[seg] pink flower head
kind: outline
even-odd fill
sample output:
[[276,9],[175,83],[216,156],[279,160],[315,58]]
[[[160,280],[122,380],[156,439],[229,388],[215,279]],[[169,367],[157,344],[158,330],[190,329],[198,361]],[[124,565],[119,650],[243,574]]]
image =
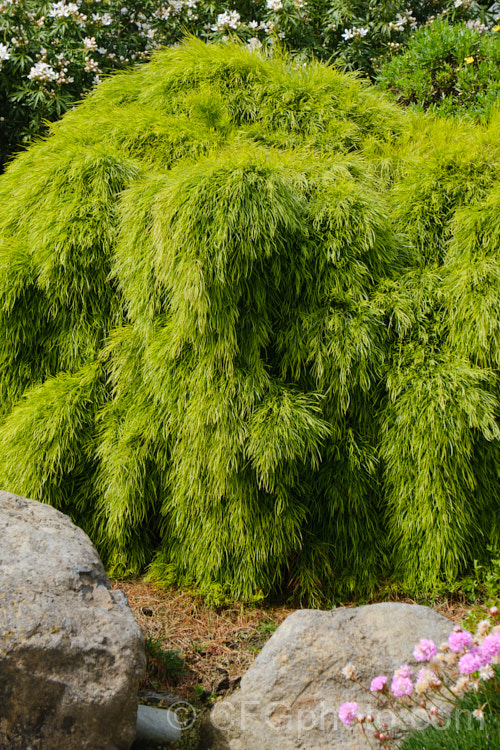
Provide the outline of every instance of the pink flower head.
[[339,717],[341,722],[347,726],[351,726],[352,722],[356,720],[358,711],[358,707],[357,703],[353,702],[346,702],[340,707],[339,712]]
[[458,666],[461,674],[471,674],[478,671],[482,667],[489,663],[489,661],[480,647],[475,647],[460,658]]
[[425,692],[429,689],[439,687],[441,683],[437,675],[433,671],[426,668],[422,668],[418,674],[416,683],[415,688],[417,693],[421,693]]
[[396,670],[395,675],[396,676],[404,678],[410,678],[414,673],[412,669],[409,665],[405,664],[403,665],[402,665]]
[[448,636],[448,643],[450,650],[455,653],[459,653],[472,645],[472,635],[467,631],[454,631]]
[[391,687],[391,691],[396,697],[400,697],[404,695],[411,695],[413,688],[412,680],[408,677],[404,677],[396,673],[393,677]]
[[493,632],[485,637],[482,646],[482,650],[486,658],[490,660],[496,656],[500,656],[500,632]]
[[427,639],[421,638],[419,643],[415,645],[413,652],[415,658],[417,662],[429,661],[435,657],[437,653],[437,649],[434,641]]
[[370,686],[370,691],[375,692],[384,691],[386,688],[388,679],[385,675],[380,675],[373,679]]

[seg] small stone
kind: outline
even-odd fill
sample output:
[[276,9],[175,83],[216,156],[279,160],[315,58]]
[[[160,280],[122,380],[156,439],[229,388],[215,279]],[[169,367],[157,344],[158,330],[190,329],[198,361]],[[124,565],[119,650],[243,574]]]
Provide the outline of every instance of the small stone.
[[145,705],[139,705],[137,713],[136,744],[159,744],[177,742],[181,739],[181,727],[178,719],[176,713],[167,709],[161,709],[152,707]]

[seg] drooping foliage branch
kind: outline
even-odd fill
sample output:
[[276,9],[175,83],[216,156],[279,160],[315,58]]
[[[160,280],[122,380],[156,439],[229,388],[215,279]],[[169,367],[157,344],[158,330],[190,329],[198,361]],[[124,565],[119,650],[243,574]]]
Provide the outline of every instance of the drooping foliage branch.
[[149,568],[157,580],[195,585],[204,592],[246,598],[285,590],[312,604],[331,599],[338,592],[368,590],[388,575],[415,591],[456,576],[499,539],[498,351],[500,295],[498,245],[500,236],[499,119],[482,128],[403,113],[366,85],[317,62],[303,66],[282,56],[269,59],[235,44],[208,45],[192,39],[180,47],[157,53],[147,66],[113,77],[53,127],[50,137],[15,158],[0,181],[0,397],[0,476],[3,487],[61,507],[90,532],[110,568],[123,574]]

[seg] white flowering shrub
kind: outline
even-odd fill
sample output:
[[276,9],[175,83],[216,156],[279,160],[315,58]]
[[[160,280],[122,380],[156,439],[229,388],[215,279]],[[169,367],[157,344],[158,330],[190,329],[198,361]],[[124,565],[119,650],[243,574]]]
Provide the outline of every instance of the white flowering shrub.
[[[133,0],[127,5],[121,0],[78,0],[74,2],[41,0],[0,0],[0,166],[10,153],[42,131],[45,122],[57,119],[70,105],[108,73],[146,59],[152,49],[177,42],[187,30],[195,34],[210,37],[217,36],[239,27],[239,13],[234,11],[224,12],[225,0]],[[254,35],[249,28],[248,36]]]
[[444,15],[452,20],[468,20],[485,29],[495,22],[484,13],[486,8],[470,0],[377,0],[245,0],[131,0],[124,6],[124,0],[0,0],[0,167],[8,155],[43,131],[46,122],[57,118],[106,74],[146,59],[153,48],[178,42],[187,32],[208,39],[222,40],[230,36],[237,36],[246,42],[252,50],[278,42],[306,58],[333,59],[344,68],[361,70],[368,75],[373,75],[375,61],[406,43],[417,28],[436,15]]
[[343,68],[361,70],[372,78],[379,60],[405,47],[419,28],[439,17],[447,18],[450,23],[470,21],[488,30],[494,23],[494,14],[488,11],[489,3],[477,3],[472,0],[422,0],[418,2],[410,0],[379,0],[375,3],[371,0],[332,0],[325,14],[326,23],[323,43]]

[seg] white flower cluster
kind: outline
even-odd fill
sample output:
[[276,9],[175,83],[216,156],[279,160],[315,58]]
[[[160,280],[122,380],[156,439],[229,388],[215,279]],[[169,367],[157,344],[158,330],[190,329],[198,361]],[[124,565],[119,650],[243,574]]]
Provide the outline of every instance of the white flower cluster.
[[283,5],[282,0],[266,0],[266,5],[268,9],[277,12],[283,8]]
[[159,7],[152,15],[158,20],[167,20],[172,14],[172,7],[169,5],[165,5]]
[[416,19],[408,9],[404,16],[397,12],[396,21],[389,23],[389,29],[394,29],[397,31],[404,31],[405,26],[408,25],[413,29],[417,29],[417,24]]
[[51,8],[48,15],[53,18],[71,18],[76,21],[78,25],[83,26],[88,17],[80,12],[78,4],[73,2],[67,3],[63,0],[59,0],[59,2],[54,3]]
[[8,49],[7,45],[1,44],[0,42],[0,68],[2,64],[6,60],[10,59],[9,49]]
[[248,40],[247,45],[250,50],[252,52],[262,47],[262,43],[257,37],[253,37]]
[[96,74],[100,73],[102,71],[100,71],[98,63],[90,57],[86,57],[85,60],[85,64],[84,68],[85,72],[92,72]]
[[103,26],[108,26],[112,24],[113,20],[112,16],[108,13],[101,14],[94,13],[92,16],[92,20],[96,23]]
[[217,31],[226,28],[231,28],[236,30],[240,24],[240,14],[236,11],[225,11],[225,12],[217,16],[216,26],[212,27],[212,31]]
[[181,14],[187,8],[187,16],[190,17],[197,18],[198,17],[193,15],[192,10],[197,8],[198,0],[169,0],[168,4],[162,5],[153,12],[152,16],[158,20],[167,20],[173,15]]
[[57,81],[60,75],[54,68],[44,61],[40,61],[31,67],[30,71],[27,77],[31,80],[35,80],[41,82],[46,82]]
[[83,39],[83,43],[84,49],[92,51],[96,51],[98,46],[96,41],[94,37],[86,37]]
[[364,27],[354,27],[351,29],[344,29],[344,33],[341,35],[346,41],[352,39],[356,37],[365,37],[369,33],[369,29]]
[[475,20],[470,20],[466,22],[466,26],[470,29],[478,31],[480,33],[484,33],[488,31],[490,31],[489,30],[488,26],[484,24],[478,19],[473,19]]

